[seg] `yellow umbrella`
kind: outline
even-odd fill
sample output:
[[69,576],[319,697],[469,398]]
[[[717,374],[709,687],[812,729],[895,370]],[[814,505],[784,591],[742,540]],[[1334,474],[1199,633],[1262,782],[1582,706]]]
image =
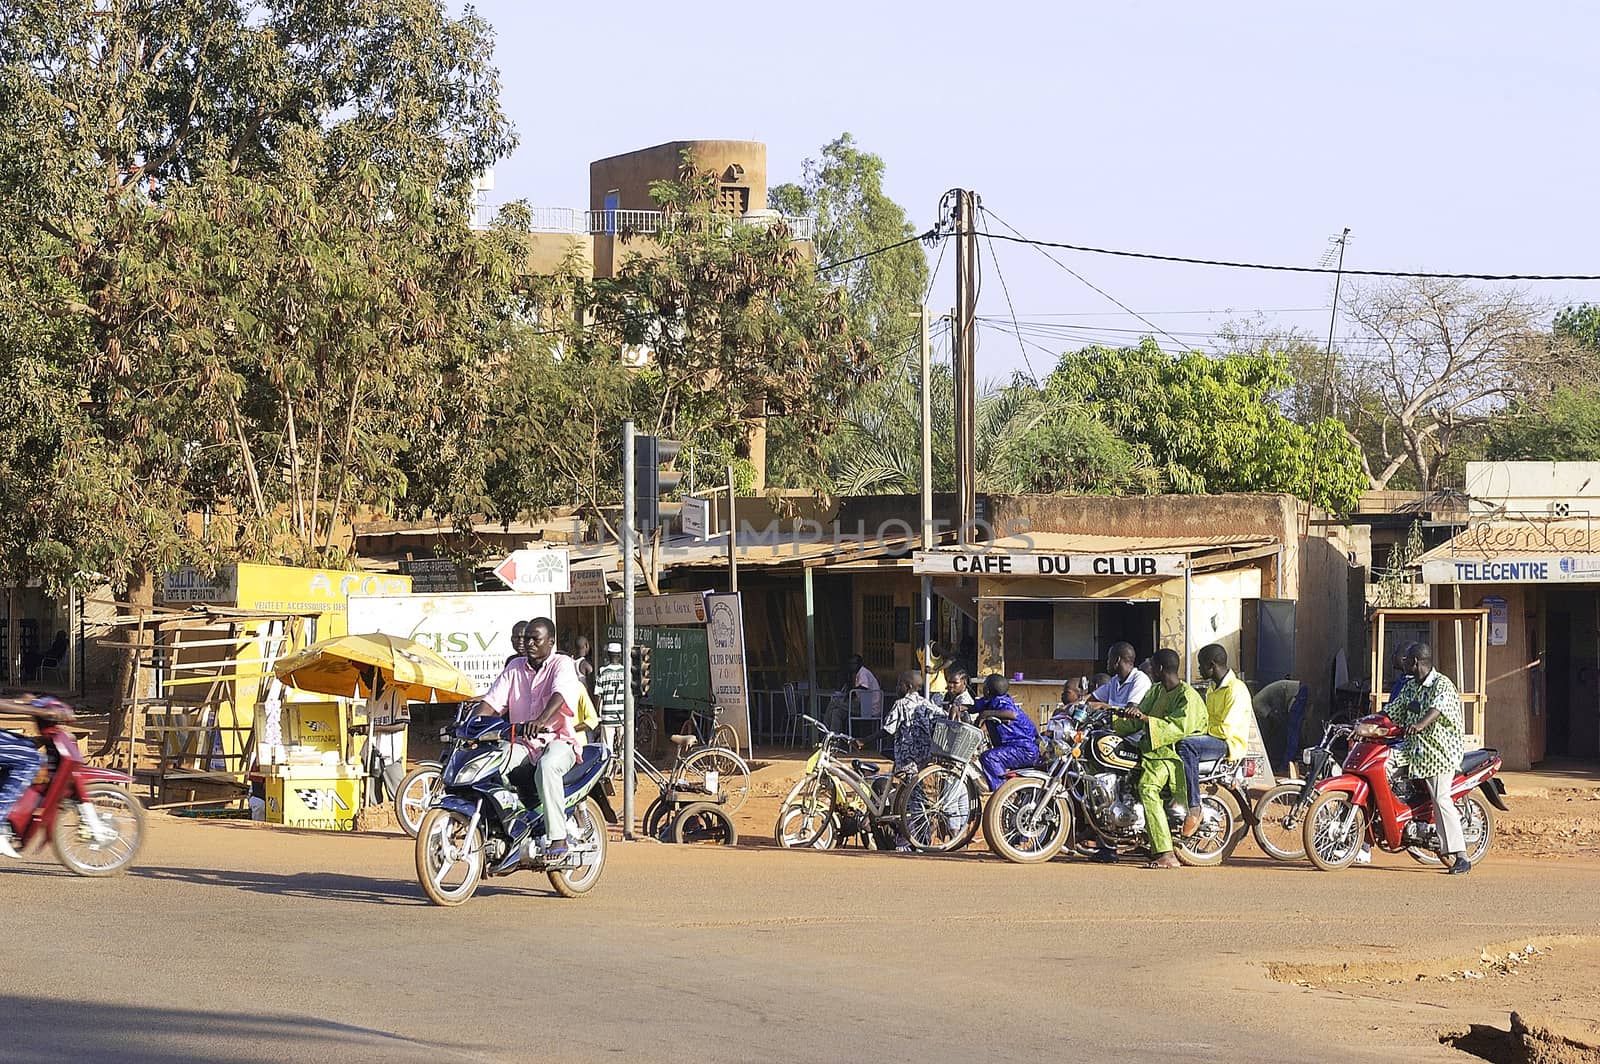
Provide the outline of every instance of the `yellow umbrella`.
[[477,691],[471,679],[431,649],[415,641],[401,637],[374,633],[338,636],[322,640],[303,651],[280,660],[273,665],[276,676],[286,684],[302,690],[342,697],[359,697],[366,669],[376,669],[385,687],[404,688],[412,701],[459,702],[477,698]]

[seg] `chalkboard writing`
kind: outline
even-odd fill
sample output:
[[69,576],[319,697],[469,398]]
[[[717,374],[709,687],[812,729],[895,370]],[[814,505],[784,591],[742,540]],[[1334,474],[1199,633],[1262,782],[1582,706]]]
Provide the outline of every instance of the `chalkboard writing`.
[[[636,630],[636,645],[651,648],[651,691],[649,703],[654,706],[681,709],[707,709],[713,701],[707,633],[704,628],[638,626]],[[608,627],[607,641],[622,641],[621,626]]]

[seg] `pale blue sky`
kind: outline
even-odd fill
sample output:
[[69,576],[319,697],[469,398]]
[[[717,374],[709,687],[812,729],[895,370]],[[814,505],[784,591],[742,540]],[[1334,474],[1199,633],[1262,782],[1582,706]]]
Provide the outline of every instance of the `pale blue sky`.
[[[772,183],[799,176],[801,161],[843,130],[887,161],[887,187],[919,228],[931,224],[940,194],[958,184],[978,190],[985,206],[1032,238],[1186,255],[1314,265],[1341,225],[1354,230],[1347,266],[1516,273],[1600,273],[1600,217],[1594,209],[1600,96],[1595,57],[1600,11],[1577,3],[1073,3],[890,4],[828,0],[785,5],[543,4],[488,0],[476,6],[496,27],[505,106],[521,132],[521,147],[497,167],[494,200],[526,198],[538,205],[585,206],[590,160],[674,139],[733,138],[766,142]],[[1265,310],[1273,323],[1326,332],[1329,280],[1118,260],[1056,251],[1071,268],[1186,342],[1198,343],[1229,315],[1168,312]],[[1147,329],[1029,247],[994,245],[1019,316],[1082,327],[1078,338],[1128,339]],[[980,374],[998,376],[1024,364],[1016,340],[1000,331],[982,333]],[[987,260],[981,315],[1008,316],[998,277]],[[1537,290],[1552,300],[1600,299],[1600,285],[1547,285]],[[954,283],[948,255],[931,302],[948,307]],[[1033,369],[1046,373],[1052,356],[1029,347]],[[1051,352],[1074,344],[1035,336]]]

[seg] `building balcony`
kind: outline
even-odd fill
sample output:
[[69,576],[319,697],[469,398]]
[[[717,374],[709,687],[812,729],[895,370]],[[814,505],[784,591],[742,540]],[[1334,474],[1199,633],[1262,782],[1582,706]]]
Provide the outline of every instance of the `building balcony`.
[[[549,207],[532,207],[530,211],[529,231],[537,233],[610,236],[648,236],[658,234],[668,222],[663,211],[623,209],[583,211],[571,208]],[[751,212],[730,222],[746,225],[771,225],[780,222],[786,226],[795,240],[811,240],[814,236],[814,221],[808,217],[783,215],[775,211]],[[496,213],[495,208],[485,204],[477,204],[473,213],[473,228],[487,228]]]

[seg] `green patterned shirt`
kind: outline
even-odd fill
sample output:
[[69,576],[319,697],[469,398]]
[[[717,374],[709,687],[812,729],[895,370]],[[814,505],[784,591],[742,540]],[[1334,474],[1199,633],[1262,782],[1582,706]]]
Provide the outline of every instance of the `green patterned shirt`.
[[1386,708],[1390,716],[1401,727],[1419,721],[1437,707],[1441,710],[1437,719],[1423,731],[1406,739],[1403,749],[1404,758],[1413,777],[1428,778],[1460,770],[1465,746],[1463,708],[1459,693],[1451,680],[1435,668],[1421,684],[1412,678]]

